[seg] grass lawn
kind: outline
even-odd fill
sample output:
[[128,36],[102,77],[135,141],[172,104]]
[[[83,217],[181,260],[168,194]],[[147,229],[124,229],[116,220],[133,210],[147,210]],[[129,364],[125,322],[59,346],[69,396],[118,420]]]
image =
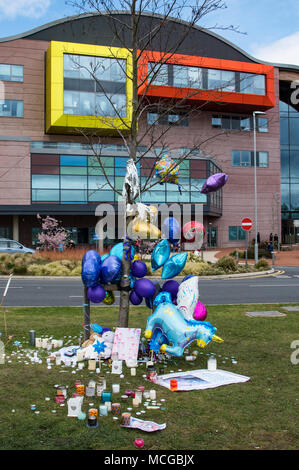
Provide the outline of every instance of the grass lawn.
[[[218,368],[249,376],[251,381],[207,390],[175,393],[164,388],[147,382],[143,377],[145,366],[138,366],[136,377],[131,377],[124,366],[125,378],[107,374],[107,389],[111,389],[111,383],[121,383],[121,395],[126,389],[144,385],[148,389],[157,389],[157,401],[165,399],[165,410],[147,410],[140,418],[168,424],[165,430],[153,433],[145,433],[120,427],[119,421],[114,422],[111,416],[100,418],[98,429],[87,428],[86,422],[67,417],[67,406],[61,407],[55,401],[55,384],[69,385],[69,397],[75,390],[75,380],[82,380],[86,384],[96,376],[86,368],[73,374],[70,367],[54,366],[48,371],[45,359],[42,364],[25,364],[25,350],[29,348],[29,330],[34,329],[37,336],[51,336],[56,339],[72,340],[76,346],[76,339],[82,332],[83,313],[81,308],[9,308],[7,315],[8,334],[15,336],[6,347],[6,354],[10,356],[0,368],[0,449],[56,450],[134,450],[133,443],[136,437],[144,437],[146,450],[167,450],[284,449],[298,449],[298,378],[299,366],[291,363],[291,342],[299,339],[298,322],[298,312],[288,312],[286,317],[276,318],[250,318],[245,315],[245,311],[264,310],[282,310],[280,305],[254,305],[248,306],[209,306],[207,319],[218,328],[217,334],[224,339],[224,344],[210,343],[199,355],[195,362],[186,362],[185,357],[169,359],[165,372],[206,368],[207,356],[212,352],[217,355]],[[103,326],[116,327],[117,308],[92,307],[90,320]],[[131,310],[130,326],[145,328],[148,309],[134,306]],[[88,411],[90,402],[99,407],[100,399],[84,397],[83,411]],[[40,414],[35,414],[29,407],[35,403]],[[0,330],[4,334],[3,319],[0,311]],[[13,344],[16,339],[22,344],[17,355],[18,348]],[[113,401],[120,401],[120,396],[113,396]],[[191,350],[197,349],[195,342]]]

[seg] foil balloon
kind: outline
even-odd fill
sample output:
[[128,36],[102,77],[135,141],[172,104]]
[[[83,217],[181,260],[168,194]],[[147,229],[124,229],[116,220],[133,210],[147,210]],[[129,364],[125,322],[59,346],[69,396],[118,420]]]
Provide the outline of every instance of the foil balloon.
[[131,268],[131,272],[133,276],[139,278],[143,278],[147,273],[147,267],[145,263],[137,260],[133,262]]
[[164,239],[156,245],[153,251],[151,258],[151,264],[153,271],[154,271],[160,268],[169,259],[170,253],[170,247],[169,243],[167,239]]
[[103,262],[101,272],[101,276],[103,280],[104,283],[109,283],[114,281],[117,279],[121,272],[121,261],[117,256],[111,255],[110,256],[106,258]]
[[156,177],[157,175],[160,179],[161,184],[164,183],[171,183],[178,184],[179,182],[178,178],[179,176],[179,165],[167,155],[164,155],[155,165]]
[[153,240],[161,238],[161,233],[158,227],[157,227],[153,224],[147,221],[147,222],[146,222],[139,219],[133,221],[133,235],[135,239],[137,235],[140,239],[146,239]]
[[[208,322],[189,321],[185,319],[179,309],[171,303],[165,302],[161,302],[157,307],[152,315],[148,319],[144,336],[151,340],[150,345],[152,349],[156,347],[153,340],[155,340],[157,329],[159,333],[159,341],[160,351],[169,354],[179,357],[183,355],[184,349],[191,343],[196,340],[199,347],[205,347],[211,341],[222,342],[222,339],[215,335],[216,328]],[[161,337],[163,340],[161,345]]]
[[162,303],[170,303],[171,305],[171,295],[169,292],[165,292],[161,291],[156,297],[154,301],[154,306],[157,306],[161,304]]
[[177,243],[180,239],[181,231],[179,222],[173,217],[168,217],[163,221],[162,230],[163,235],[172,243]]
[[170,281],[165,282],[162,287],[162,291],[170,293],[171,297],[171,300],[174,301],[177,297],[178,290],[179,288],[179,284],[177,281],[173,280],[168,280]]
[[105,299],[104,297],[103,303],[106,305],[113,305],[115,302],[115,296],[113,292],[107,291],[106,294]]
[[144,299],[140,296],[134,291],[133,290],[130,294],[129,299],[132,304],[136,306],[141,304],[143,300]]
[[86,287],[92,287],[97,285],[100,276],[101,270],[101,264],[102,266],[101,258],[98,252],[94,250],[88,250],[83,257],[82,262],[81,276],[83,283]]
[[110,254],[105,254],[101,256],[101,261],[103,262],[109,255]]
[[203,238],[205,234],[205,230],[204,226],[200,223],[196,221],[191,221],[187,223],[186,223],[183,228],[183,235],[185,239],[189,241],[194,240],[195,236],[199,235]]
[[177,299],[177,305],[185,319],[189,320],[193,320],[194,311],[199,299],[198,277],[193,276],[188,279],[183,281],[180,285],[178,290]]
[[[123,254],[124,245],[123,243],[119,243],[112,247],[112,248],[110,251],[110,255],[118,257],[121,261],[122,260]],[[131,255],[131,259],[133,259],[135,255],[135,249],[132,245],[131,248],[131,252],[130,250]]]
[[208,194],[212,192],[214,192],[220,189],[225,185],[228,180],[228,176],[224,173],[217,173],[215,174],[210,176],[204,183],[202,187],[201,192],[203,194]]
[[106,293],[105,289],[100,285],[96,285],[98,286],[88,288],[87,293],[88,298],[91,302],[95,303],[99,303],[103,301],[105,299]]
[[148,279],[145,278],[136,280],[135,286],[134,289],[135,291],[140,297],[149,298],[153,296],[156,290],[154,285],[153,282]]
[[168,279],[172,278],[176,276],[184,269],[187,259],[188,254],[186,253],[178,253],[170,258],[164,265],[163,267],[161,279]]
[[203,321],[206,319],[207,315],[207,311],[206,307],[202,302],[198,301],[194,311],[194,315],[193,316],[194,320],[199,321]]
[[196,277],[193,275],[188,275],[183,279],[182,283],[183,282],[193,277]]

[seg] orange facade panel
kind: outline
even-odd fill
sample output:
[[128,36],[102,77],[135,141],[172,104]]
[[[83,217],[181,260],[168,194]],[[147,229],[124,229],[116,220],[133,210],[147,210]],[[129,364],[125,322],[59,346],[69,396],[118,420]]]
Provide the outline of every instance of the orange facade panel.
[[[138,68],[139,74],[139,95],[145,95],[154,99],[159,98],[174,99],[197,103],[210,103],[231,104],[235,106],[254,107],[261,109],[268,109],[275,106],[275,95],[274,66],[260,64],[194,56],[190,56],[179,54],[170,54],[153,51],[147,51],[140,54],[139,64]],[[153,62],[171,65],[177,65],[189,67],[196,67],[204,69],[210,69],[226,71],[230,71],[260,75],[264,75],[266,87],[265,94],[254,94],[232,91],[200,89],[161,85],[148,83],[148,77],[149,63]]]

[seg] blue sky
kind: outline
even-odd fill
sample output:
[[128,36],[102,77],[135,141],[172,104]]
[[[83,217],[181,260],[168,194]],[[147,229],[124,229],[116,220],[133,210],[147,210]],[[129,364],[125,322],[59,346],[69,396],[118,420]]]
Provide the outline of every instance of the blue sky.
[[[249,0],[227,0],[227,9],[219,11],[205,18],[202,26],[211,27],[217,24],[221,26],[233,25],[246,34],[241,34],[218,29],[213,30],[246,51],[253,56],[265,61],[294,64],[299,65],[299,9],[299,0],[261,0],[257,1]],[[0,0],[0,37],[5,37],[26,31],[60,18],[72,15],[78,12],[66,4],[64,0]]]

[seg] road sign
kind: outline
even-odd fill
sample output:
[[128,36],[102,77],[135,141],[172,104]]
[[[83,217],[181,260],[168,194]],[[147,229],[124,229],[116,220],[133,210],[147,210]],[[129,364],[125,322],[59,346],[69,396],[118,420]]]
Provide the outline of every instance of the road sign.
[[241,223],[241,226],[243,230],[251,230],[251,229],[253,225],[253,224],[252,220],[248,218],[244,218]]

